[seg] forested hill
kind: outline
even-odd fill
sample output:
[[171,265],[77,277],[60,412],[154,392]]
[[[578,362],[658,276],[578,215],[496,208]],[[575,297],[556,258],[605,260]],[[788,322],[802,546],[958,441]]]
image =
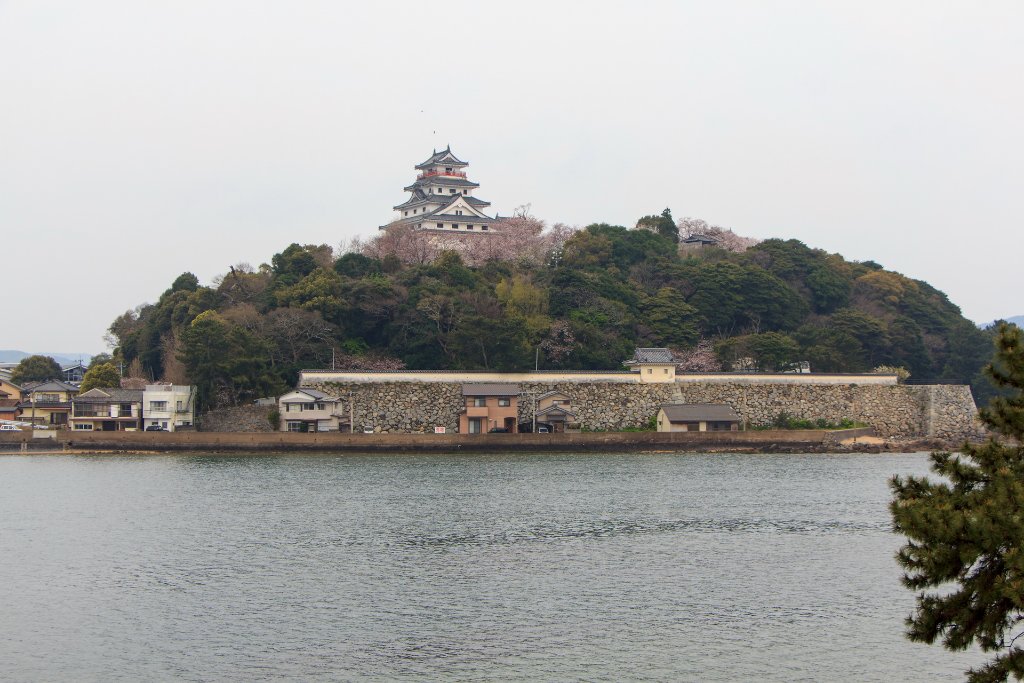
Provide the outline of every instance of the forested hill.
[[992,354],[990,334],[968,321],[940,290],[868,262],[852,262],[793,240],[769,239],[742,251],[713,247],[693,252],[681,251],[673,235],[601,224],[555,236],[536,227],[523,230],[522,241],[486,258],[462,256],[454,251],[409,254],[377,240],[336,258],[329,247],[291,245],[258,269],[238,265],[206,287],[186,272],[155,302],[118,316],[109,329],[116,356],[143,377],[198,383],[206,405],[243,401],[293,386],[300,368],[336,367],[525,370],[539,362],[540,369],[618,369],[636,346],[666,346],[679,351],[683,369],[733,368],[738,360],[768,371],[804,361],[819,372],[862,372],[883,365],[908,368],[912,379],[970,381],[981,389],[980,369]]

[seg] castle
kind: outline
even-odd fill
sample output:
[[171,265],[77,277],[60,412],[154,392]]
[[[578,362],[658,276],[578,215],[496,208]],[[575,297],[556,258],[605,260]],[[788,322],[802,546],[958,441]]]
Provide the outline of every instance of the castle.
[[435,151],[426,161],[414,167],[419,172],[414,183],[403,189],[411,194],[406,201],[393,207],[400,214],[395,221],[379,229],[386,229],[401,225],[412,226],[415,230],[452,234],[482,234],[492,230],[502,219],[488,216],[483,209],[491,204],[473,196],[472,191],[480,185],[469,180],[465,171],[468,164],[458,159],[451,151],[450,146],[439,152]]

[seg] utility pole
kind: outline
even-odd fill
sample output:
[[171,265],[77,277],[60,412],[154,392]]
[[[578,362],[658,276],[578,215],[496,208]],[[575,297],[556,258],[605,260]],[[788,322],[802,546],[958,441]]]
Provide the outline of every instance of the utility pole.
[[536,346],[535,359],[535,371],[539,371],[539,356],[540,346]]
[[[354,393],[351,389],[349,392],[349,406],[350,428],[350,434],[355,433],[354,426]],[[333,348],[332,353],[333,355]]]

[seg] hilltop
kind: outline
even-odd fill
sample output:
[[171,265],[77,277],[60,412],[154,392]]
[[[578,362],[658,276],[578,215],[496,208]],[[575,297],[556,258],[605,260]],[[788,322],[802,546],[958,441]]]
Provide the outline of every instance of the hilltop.
[[[521,370],[618,368],[635,346],[664,346],[676,350],[683,370],[729,369],[738,363],[761,370],[783,370],[805,361],[817,372],[864,372],[883,365],[907,368],[912,380],[971,382],[979,399],[988,393],[979,371],[992,354],[990,332],[976,328],[940,290],[871,262],[854,262],[793,240],[771,239],[756,243],[719,230],[717,242],[696,246],[679,243],[672,225],[657,227],[658,217],[649,217],[653,230],[597,224],[576,231],[520,216],[504,238],[484,242],[441,244],[419,241],[415,234],[391,234],[354,246],[337,256],[328,245],[290,245],[257,269],[241,264],[206,286],[185,272],[156,301],[120,315],[110,327],[118,357],[143,376],[198,383],[207,405],[230,403],[276,393],[294,382],[300,368],[330,367]],[[684,237],[696,235],[681,222]]]

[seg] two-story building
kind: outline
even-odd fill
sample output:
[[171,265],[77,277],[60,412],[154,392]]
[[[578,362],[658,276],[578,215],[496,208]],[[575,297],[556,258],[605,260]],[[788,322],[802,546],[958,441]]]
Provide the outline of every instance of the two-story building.
[[71,401],[78,393],[77,387],[59,381],[53,380],[46,382],[27,384],[22,388],[22,398],[18,405],[20,412],[19,420],[39,425],[61,428],[67,426],[72,407]]
[[624,363],[631,371],[640,373],[640,381],[646,383],[671,383],[675,381],[676,375],[676,363],[670,351],[666,348],[635,348],[634,357]]
[[142,429],[143,391],[115,388],[94,388],[72,399],[72,409],[69,422],[71,429],[78,431],[133,431]]
[[300,388],[283,395],[278,401],[281,431],[304,432],[350,431],[349,417],[344,413],[341,399],[314,389]]
[[19,405],[22,395],[21,387],[1,378],[0,379],[0,420],[14,421],[20,413]]
[[465,405],[460,412],[459,423],[459,433],[475,434],[494,431],[518,433],[518,398],[521,390],[517,384],[492,383],[480,383],[478,384],[464,384],[461,389]]
[[575,424],[576,416],[572,409],[572,403],[570,397],[562,392],[552,390],[536,396],[536,420],[538,431],[546,430],[553,433],[562,433],[567,430],[567,426]]
[[143,424],[145,429],[159,429],[173,432],[182,429],[192,429],[194,425],[196,387],[184,385],[160,384],[145,385],[143,393]]

